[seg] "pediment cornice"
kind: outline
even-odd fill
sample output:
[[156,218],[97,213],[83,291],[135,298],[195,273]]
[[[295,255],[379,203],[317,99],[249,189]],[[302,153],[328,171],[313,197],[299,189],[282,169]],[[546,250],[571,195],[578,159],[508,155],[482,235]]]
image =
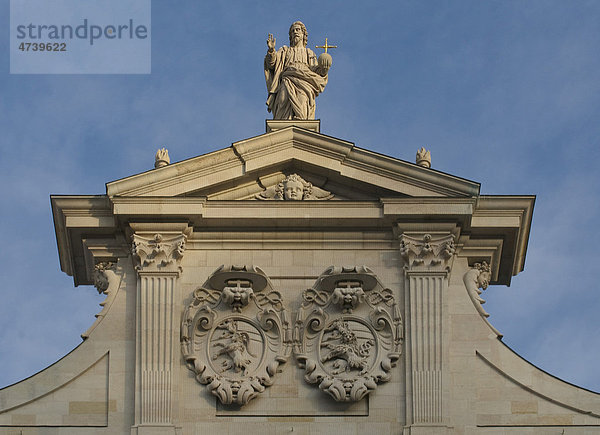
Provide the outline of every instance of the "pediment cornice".
[[[478,195],[480,184],[401,160],[362,149],[347,141],[295,126],[286,128],[236,142],[227,148],[122,179],[107,183],[107,193],[108,197],[123,196],[204,196],[208,191],[213,192],[221,185],[226,189],[233,184],[237,185],[256,182],[267,174],[285,169],[289,172],[310,168],[310,172],[325,174],[339,184],[347,180],[361,183],[402,196],[469,197]],[[238,199],[247,199],[243,195]]]

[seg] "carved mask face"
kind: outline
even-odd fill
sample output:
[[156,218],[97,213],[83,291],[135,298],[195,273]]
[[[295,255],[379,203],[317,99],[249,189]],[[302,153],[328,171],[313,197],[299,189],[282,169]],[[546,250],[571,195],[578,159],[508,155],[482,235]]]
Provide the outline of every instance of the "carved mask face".
[[284,188],[284,200],[303,200],[303,184],[298,181],[290,180],[285,183]]
[[223,288],[223,299],[226,303],[230,305],[234,311],[241,312],[241,308],[247,306],[251,297],[253,293],[252,289],[250,287],[228,286]]

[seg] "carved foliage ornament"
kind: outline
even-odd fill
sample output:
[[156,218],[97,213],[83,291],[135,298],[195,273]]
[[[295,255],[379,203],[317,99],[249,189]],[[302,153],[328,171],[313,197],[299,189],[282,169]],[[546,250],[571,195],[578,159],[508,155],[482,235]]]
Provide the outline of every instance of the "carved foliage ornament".
[[335,267],[331,266],[321,275],[313,287],[303,292],[303,303],[295,323],[293,339],[297,361],[305,371],[305,380],[310,384],[317,384],[321,390],[340,402],[351,402],[360,400],[377,388],[378,384],[391,379],[391,370],[401,354],[403,339],[403,326],[401,316],[392,291],[382,285],[374,273],[366,267]]
[[428,168],[432,167],[431,166],[431,153],[423,147],[422,147],[417,151],[416,156],[416,164],[423,167]]
[[449,261],[454,255],[456,251],[455,241],[455,236],[451,234],[442,237],[434,238],[429,234],[424,234],[421,238],[409,236],[403,233],[400,237],[400,253],[406,261],[408,270],[439,268],[441,270],[449,270]]
[[149,267],[158,270],[180,270],[178,263],[183,256],[185,250],[186,234],[179,234],[175,236],[165,236],[158,233],[150,238],[141,236],[137,234],[133,234],[132,253],[138,271],[141,271]]
[[158,149],[155,155],[155,168],[158,168],[166,166],[170,164],[170,158],[167,149],[163,147],[163,148]]
[[285,338],[289,323],[282,302],[280,293],[274,291],[268,278],[260,268],[251,266],[222,266],[212,274],[204,285],[194,291],[192,300],[185,310],[181,330],[181,343],[183,356],[187,366],[195,375],[197,381],[204,385],[224,404],[245,405],[274,383],[272,377],[277,373],[279,365],[287,361],[291,348],[289,342]]
[[327,200],[332,198],[334,195],[327,191],[314,186],[309,182],[305,180],[300,176],[296,174],[291,174],[276,185],[267,189],[256,195],[256,198],[262,200],[286,200],[290,201],[313,200]]

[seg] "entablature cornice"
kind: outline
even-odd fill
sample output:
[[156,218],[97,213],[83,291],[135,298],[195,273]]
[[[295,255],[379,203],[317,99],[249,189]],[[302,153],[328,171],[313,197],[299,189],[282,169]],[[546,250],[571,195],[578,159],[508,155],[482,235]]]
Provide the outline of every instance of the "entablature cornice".
[[97,268],[98,264],[103,263],[109,263],[114,264],[120,258],[125,258],[129,256],[130,252],[129,245],[124,236],[118,233],[113,237],[86,237],[82,238],[84,264],[77,264],[78,268],[81,272],[77,273],[83,281],[79,283],[83,284],[94,283],[94,272]]
[[[529,195],[518,196],[500,195],[483,195],[478,198],[477,206],[473,213],[471,239],[502,240],[502,266],[498,272],[498,283],[509,285],[512,277],[516,275],[524,269],[525,258],[531,226],[535,196]],[[493,263],[491,269],[494,273]]]
[[240,230],[236,227],[227,229],[222,227],[211,230],[207,228],[197,228],[187,239],[186,250],[235,249],[248,249],[248,246],[256,246],[262,249],[280,249],[309,250],[331,249],[340,250],[389,250],[397,250],[397,240],[389,229],[385,230],[378,230],[356,227],[342,231],[338,228],[321,229],[317,228],[266,228],[252,232]]
[[122,218],[129,217],[159,216],[165,218],[184,216],[196,221],[201,220],[226,218],[244,220],[255,218],[268,219],[320,219],[325,221],[335,219],[366,219],[411,220],[439,218],[445,221],[454,221],[466,227],[470,227],[470,220],[476,202],[476,198],[440,198],[436,197],[414,198],[383,198],[378,201],[350,201],[346,200],[316,201],[286,201],[262,202],[251,200],[208,200],[203,197],[139,197],[131,198],[116,197],[110,199],[115,216]]
[[[111,208],[110,200],[104,195],[80,195],[76,196],[64,195],[51,195],[51,203],[61,270],[70,276],[74,277],[75,285],[86,283],[85,272],[83,268],[84,260],[84,251],[83,240],[84,234],[92,232],[100,236],[114,235],[117,228],[117,222]],[[75,274],[75,269],[81,269],[82,274]]]
[[503,238],[493,238],[489,237],[480,239],[472,238],[468,235],[461,236],[457,245],[461,248],[457,251],[457,256],[466,258],[468,264],[471,266],[476,263],[486,262],[491,267],[491,275],[490,284],[506,284],[500,281],[500,267],[502,260],[503,247],[504,243]]
[[[379,200],[279,201],[235,200],[212,200],[205,197],[169,197],[161,196],[129,197],[97,195],[84,196],[51,196],[61,269],[74,278],[76,284],[90,284],[89,270],[97,258],[103,261],[116,258],[123,238],[128,224],[135,221],[161,223],[185,221],[186,225],[208,230],[223,228],[225,232],[237,229],[244,231],[261,231],[266,228],[278,228],[288,232],[303,228],[317,230],[346,231],[353,228],[386,232],[393,228],[397,235],[407,231],[437,231],[442,227],[454,234],[457,245],[457,255],[467,257],[468,263],[486,261],[491,267],[492,284],[510,285],[511,277],[523,269],[535,196],[425,197],[384,197]],[[112,248],[101,240],[114,240]]]
[[165,197],[159,196],[157,197],[116,197],[110,198],[113,208],[113,212],[115,216],[124,217],[151,216],[165,218],[176,216],[203,216],[206,201],[205,197]]
[[228,222],[243,227],[266,226],[268,221],[277,221],[278,225],[286,226],[287,221],[294,225],[301,221],[306,222],[317,219],[325,226],[339,224],[340,220],[357,221],[372,221],[373,224],[380,225],[379,220],[383,217],[381,203],[374,201],[276,201],[271,202],[251,200],[243,201],[232,200],[222,201],[209,201],[204,198],[162,198],[147,197],[143,198],[113,198],[115,216],[122,222],[126,222],[131,219],[149,219],[153,218],[162,221],[184,218],[198,226],[211,226]]
[[110,202],[105,195],[73,196],[66,196],[52,195],[51,202],[55,222],[70,228],[101,227],[115,227],[114,215],[113,215]]
[[393,216],[401,219],[407,217],[416,218],[420,217],[431,220],[432,217],[454,217],[463,221],[466,219],[470,220],[477,202],[477,197],[461,198],[429,197],[410,197],[408,198],[381,198],[380,201],[383,206],[383,214],[386,216]]

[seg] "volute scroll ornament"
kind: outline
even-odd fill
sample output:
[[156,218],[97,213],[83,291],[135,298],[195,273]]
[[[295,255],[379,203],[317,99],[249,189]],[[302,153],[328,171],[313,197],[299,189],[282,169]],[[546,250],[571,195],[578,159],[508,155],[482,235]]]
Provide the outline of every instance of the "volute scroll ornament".
[[108,290],[110,283],[111,272],[113,275],[117,265],[113,262],[104,261],[99,263],[95,264],[92,274],[94,285],[100,294],[101,293],[108,294]]
[[317,384],[319,388],[339,402],[352,402],[360,400],[377,388],[379,383],[391,380],[391,371],[401,354],[403,341],[403,328],[402,319],[393,292],[383,286],[375,274],[366,266],[350,267],[337,267],[331,266],[319,277],[313,287],[304,291],[303,302],[295,323],[294,338],[295,353],[300,366],[305,370],[304,378],[308,384]]
[[197,381],[205,386],[225,405],[244,405],[257,396],[273,383],[273,376],[278,372],[279,366],[287,361],[291,350],[287,332],[289,323],[279,292],[274,291],[268,278],[260,268],[252,266],[222,266],[210,276],[205,284],[194,291],[192,300],[184,312],[181,330],[181,348],[186,365],[195,375]]
[[475,263],[471,269],[464,275],[463,279],[469,295],[478,312],[484,317],[489,317],[489,315],[482,306],[486,301],[482,298],[481,299],[482,290],[486,290],[489,284],[491,273],[491,267],[484,261],[480,263]]
[[491,278],[491,266],[485,261],[473,263],[473,266],[467,271],[463,277],[463,281],[468,294],[477,311],[497,336],[501,337],[502,335],[495,327],[491,325],[487,319],[489,317],[489,313],[482,307],[485,301],[481,296],[482,292],[488,288]]
[[95,264],[92,274],[93,283],[99,294],[103,294],[107,297],[99,304],[102,308],[100,312],[95,315],[96,319],[92,325],[81,335],[82,339],[87,339],[90,335],[101,322],[109,310],[113,303],[119,290],[120,280],[116,273],[117,266],[115,262],[103,261]]

